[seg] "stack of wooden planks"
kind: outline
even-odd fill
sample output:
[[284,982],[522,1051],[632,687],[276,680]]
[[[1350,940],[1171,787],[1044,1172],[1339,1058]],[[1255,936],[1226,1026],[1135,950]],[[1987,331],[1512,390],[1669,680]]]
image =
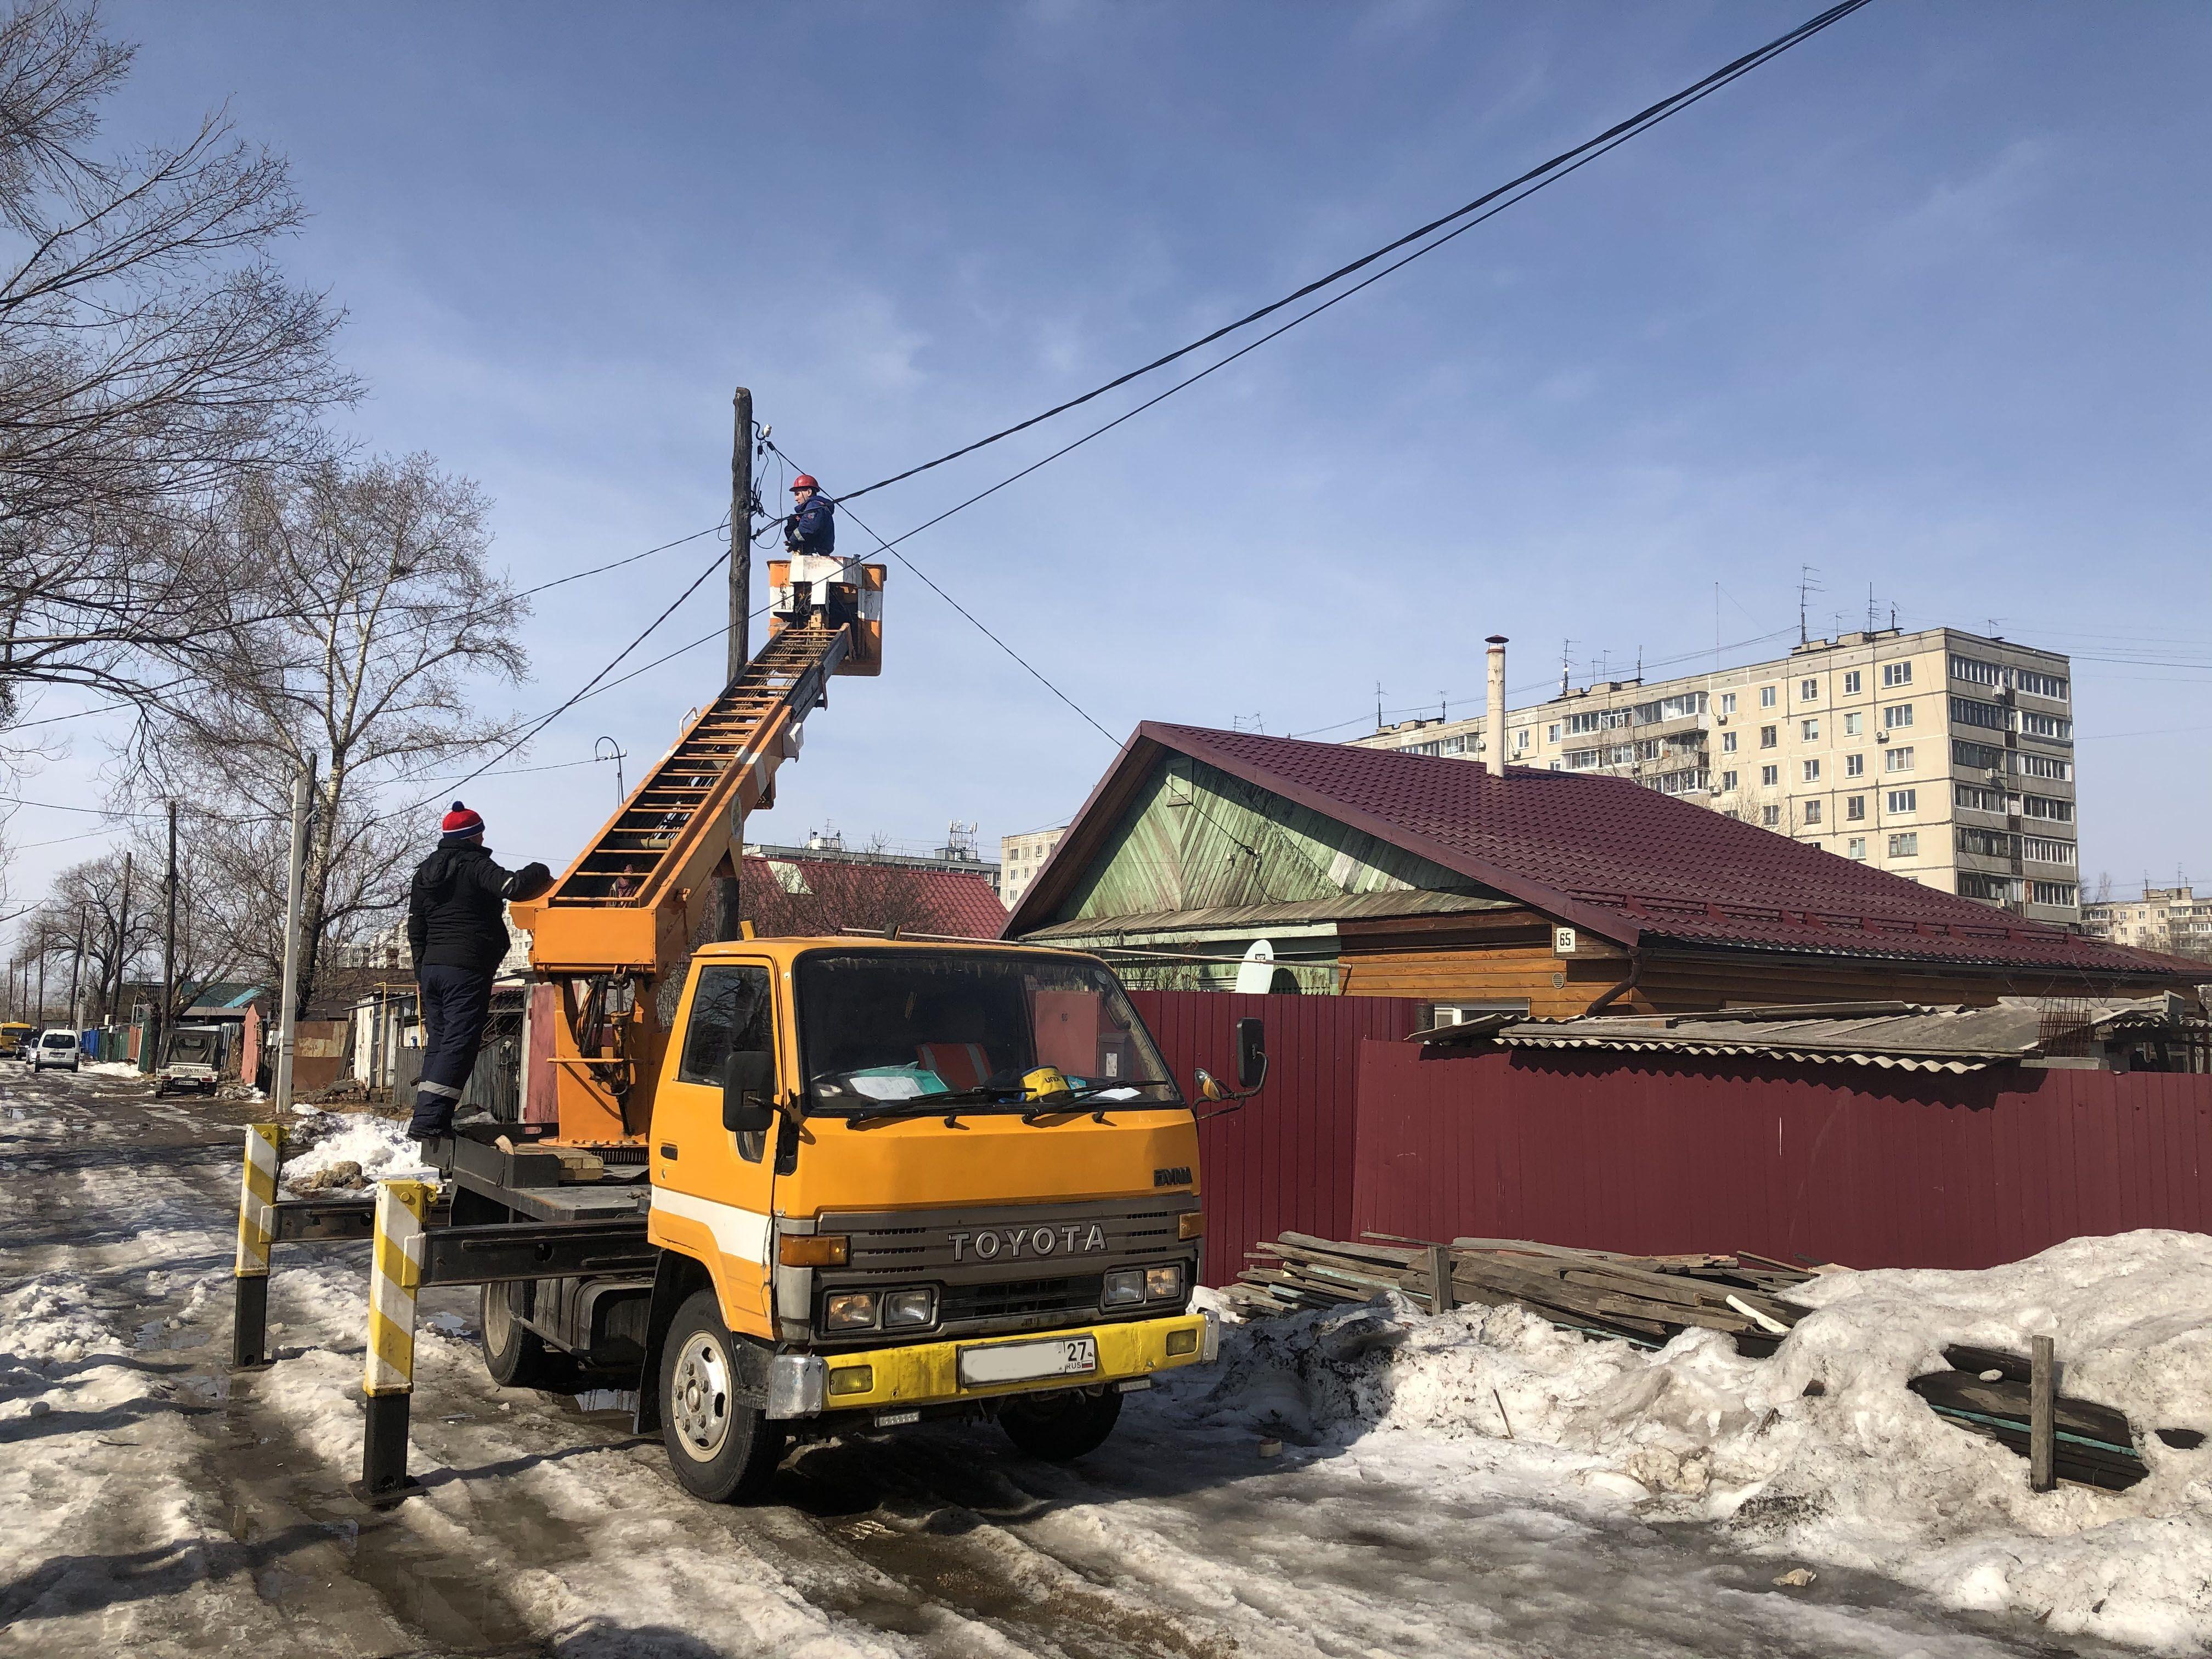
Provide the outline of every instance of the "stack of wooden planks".
[[[2032,1419],[2030,1358],[1962,1344],[1944,1348],[1943,1358],[1953,1369],[1915,1377],[1907,1386],[1954,1425],[1996,1440],[2024,1457],[2029,1455]],[[2117,1491],[2127,1490],[2148,1474],[2130,1421],[2119,1409],[2062,1395],[2054,1401],[2055,1473],[2059,1479]],[[2204,1443],[2200,1431],[2163,1429],[2154,1431],[2169,1445],[2191,1449]]]
[[1273,1243],[1261,1244],[1237,1282],[1224,1289],[1224,1297],[1254,1314],[1283,1313],[1367,1300],[1380,1290],[1396,1290],[1426,1309],[1437,1307],[1437,1265],[1449,1262],[1449,1307],[1519,1303],[1561,1327],[1658,1347],[1686,1328],[1702,1327],[1727,1332],[1746,1354],[1767,1354],[1807,1310],[1787,1300],[1784,1292],[1814,1276],[1812,1272],[1749,1253],[1640,1256],[1515,1240],[1456,1238],[1447,1247],[1371,1234],[1357,1242],[1339,1242],[1287,1231]]

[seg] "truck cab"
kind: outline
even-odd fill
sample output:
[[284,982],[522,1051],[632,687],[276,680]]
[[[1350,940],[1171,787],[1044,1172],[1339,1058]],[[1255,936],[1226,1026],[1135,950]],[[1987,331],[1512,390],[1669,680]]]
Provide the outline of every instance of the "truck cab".
[[582,1175],[533,1201],[457,1168],[456,1221],[491,1200],[542,1220],[593,1194],[599,1214],[644,1211],[653,1275],[487,1285],[483,1330],[495,1376],[514,1382],[556,1355],[639,1388],[639,1429],[660,1428],[678,1478],[696,1494],[720,1501],[757,1492],[791,1440],[946,1416],[994,1417],[1023,1450],[1054,1458],[1080,1455],[1105,1441],[1127,1394],[1162,1371],[1213,1357],[1215,1324],[1191,1306],[1202,1245],[1194,1115],[1112,970],[1094,957],[1033,947],[843,938],[731,940],[698,947],[666,1027],[647,1130],[634,1150],[595,1143]]

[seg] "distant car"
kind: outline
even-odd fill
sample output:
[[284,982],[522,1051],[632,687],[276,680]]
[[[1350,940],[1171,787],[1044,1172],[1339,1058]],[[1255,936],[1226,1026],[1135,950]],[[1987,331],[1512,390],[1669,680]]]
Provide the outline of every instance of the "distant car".
[[157,1097],[176,1092],[214,1092],[217,1086],[225,1036],[222,1027],[210,1025],[179,1026],[167,1042],[167,1061],[158,1074],[155,1088]]
[[79,1039],[76,1032],[65,1030],[47,1030],[40,1036],[33,1056],[34,1071],[39,1072],[52,1067],[64,1067],[73,1073],[80,1071],[82,1058]]

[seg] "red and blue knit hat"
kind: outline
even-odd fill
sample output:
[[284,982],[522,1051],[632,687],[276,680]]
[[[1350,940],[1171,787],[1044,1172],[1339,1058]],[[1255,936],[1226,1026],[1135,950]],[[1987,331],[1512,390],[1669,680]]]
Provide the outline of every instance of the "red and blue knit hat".
[[485,823],[479,815],[457,799],[441,821],[441,845],[455,843],[483,834]]

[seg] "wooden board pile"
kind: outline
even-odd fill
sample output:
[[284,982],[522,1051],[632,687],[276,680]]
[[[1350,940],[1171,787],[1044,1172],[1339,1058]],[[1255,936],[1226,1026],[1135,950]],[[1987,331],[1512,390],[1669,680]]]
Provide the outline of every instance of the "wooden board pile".
[[1366,1300],[1382,1290],[1397,1290],[1426,1310],[1438,1305],[1434,1263],[1439,1250],[1449,1262],[1449,1306],[1522,1304],[1561,1327],[1658,1347],[1686,1328],[1699,1327],[1728,1332],[1746,1354],[1765,1355],[1808,1310],[1787,1300],[1784,1293],[1814,1276],[1813,1272],[1749,1253],[1640,1256],[1515,1240],[1457,1238],[1446,1247],[1370,1234],[1358,1242],[1337,1242],[1287,1231],[1275,1243],[1261,1244],[1224,1297],[1252,1314],[1278,1314]]

